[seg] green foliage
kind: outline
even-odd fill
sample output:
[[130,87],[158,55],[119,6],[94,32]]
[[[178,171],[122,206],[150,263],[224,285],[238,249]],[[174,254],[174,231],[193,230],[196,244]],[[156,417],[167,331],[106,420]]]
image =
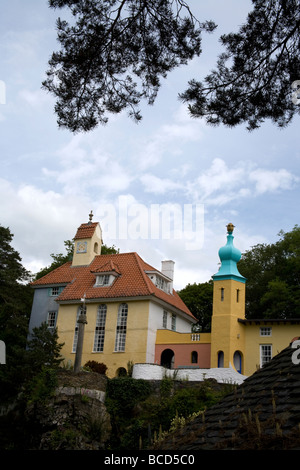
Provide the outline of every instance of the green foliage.
[[100,363],[96,361],[87,361],[84,366],[84,368],[87,368],[92,371],[101,374],[105,374],[107,370],[107,366],[103,363]]
[[195,317],[199,320],[195,327],[198,331],[209,332],[211,329],[211,324],[213,293],[213,283],[211,279],[209,282],[196,284],[189,284],[184,288],[178,292],[179,295]]
[[109,379],[107,390],[106,407],[111,416],[112,428],[112,434],[109,448],[116,450],[137,450],[149,446],[156,436],[168,431],[174,419],[189,418],[217,402],[224,395],[221,388],[214,389],[209,380],[197,386],[187,386],[167,377],[160,382],[160,388],[156,391],[148,381],[125,378]]
[[275,318],[284,319],[300,317],[300,227],[296,225],[292,231],[285,233],[282,230],[279,234],[280,238],[276,243],[270,244],[259,244],[255,246],[250,250],[243,254],[239,266],[239,270],[247,279],[246,302],[246,315],[248,319]]
[[35,280],[39,279],[55,269],[59,267],[72,259],[73,252],[74,248],[73,241],[69,240],[65,241],[64,240],[64,244],[66,249],[66,253],[53,254],[53,253],[50,255],[53,260],[53,262],[49,266],[42,269],[36,274],[35,279]]
[[[63,241],[66,249],[66,253],[52,254],[50,255],[53,261],[49,266],[42,269],[35,275],[35,280],[39,279],[55,269],[72,260],[74,249],[74,244],[72,240]],[[104,243],[101,247],[101,254],[115,254],[119,253],[119,249],[117,249],[114,245],[111,247],[106,246]]]
[[32,290],[28,284],[31,278],[29,272],[21,265],[21,258],[19,254],[11,245],[13,236],[9,228],[5,228],[0,225],[0,340],[4,341],[6,348],[6,366],[0,366],[0,395],[2,400],[14,395],[23,379],[24,375],[24,354],[28,329],[28,325],[32,302],[33,294]]
[[40,373],[34,376],[31,381],[29,381],[25,389],[25,395],[29,404],[37,402],[43,402],[51,396],[57,386],[57,370],[43,367]]
[[63,357],[59,354],[63,344],[58,342],[57,328],[53,331],[49,330],[47,323],[44,322],[38,327],[33,328],[32,334],[27,346],[26,357],[26,361],[32,372],[38,372],[45,366],[52,368],[57,368],[63,360]]

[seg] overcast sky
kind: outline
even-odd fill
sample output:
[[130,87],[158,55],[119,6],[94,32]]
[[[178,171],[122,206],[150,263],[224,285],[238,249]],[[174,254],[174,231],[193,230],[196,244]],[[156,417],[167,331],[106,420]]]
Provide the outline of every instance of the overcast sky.
[[[186,89],[188,80],[203,77],[209,73],[221,51],[218,39],[221,34],[234,31],[244,22],[251,7],[250,0],[190,0],[191,8],[200,20],[213,19],[219,26],[214,33],[203,37],[203,54],[189,64],[170,74],[163,83],[154,107],[142,106],[143,120],[137,125],[125,114],[111,117],[107,125],[86,134],[74,135],[68,131],[58,129],[54,112],[54,98],[41,89],[50,56],[59,46],[56,40],[55,20],[61,12],[50,10],[46,0],[9,0],[1,3],[0,40],[0,153],[1,163],[0,186],[1,203],[0,224],[9,228],[14,235],[13,245],[20,254],[25,267],[34,273],[51,262],[50,254],[64,252],[64,241],[73,238],[79,225],[87,220],[91,209],[102,227],[104,244],[117,246],[121,252],[135,251],[148,263],[159,269],[161,260],[170,259],[175,261],[174,288],[179,289],[190,283],[207,281],[218,269],[218,249],[226,243],[226,224],[231,221],[235,226],[235,245],[243,252],[258,243],[274,243],[280,230],[289,231],[299,222],[299,117],[286,129],[280,130],[268,121],[259,130],[249,133],[243,125],[233,129],[208,127],[201,119],[190,119],[185,105],[179,102],[178,94]],[[172,220],[167,210],[175,214],[175,224],[167,225]]]

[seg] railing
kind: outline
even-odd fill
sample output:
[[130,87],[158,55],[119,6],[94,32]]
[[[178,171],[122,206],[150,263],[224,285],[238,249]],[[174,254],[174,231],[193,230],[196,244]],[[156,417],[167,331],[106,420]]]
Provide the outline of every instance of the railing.
[[192,333],[191,336],[191,341],[200,341],[200,333]]

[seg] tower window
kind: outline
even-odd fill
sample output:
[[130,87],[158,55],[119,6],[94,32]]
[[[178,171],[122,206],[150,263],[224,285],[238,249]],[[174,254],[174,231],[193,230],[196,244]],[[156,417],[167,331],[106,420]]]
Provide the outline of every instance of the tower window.
[[224,288],[221,288],[221,301],[224,301]]
[[236,291],[236,301],[238,304],[240,295],[240,291],[238,288]]

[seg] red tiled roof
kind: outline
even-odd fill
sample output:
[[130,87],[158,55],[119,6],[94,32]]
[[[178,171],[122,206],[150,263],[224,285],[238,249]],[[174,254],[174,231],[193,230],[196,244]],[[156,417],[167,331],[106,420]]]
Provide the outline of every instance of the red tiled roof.
[[89,223],[81,224],[77,231],[77,232],[74,238],[77,239],[90,238],[93,236],[95,229],[98,224],[98,222],[93,223],[91,222]]
[[[163,301],[180,310],[193,319],[195,318],[174,289],[172,294],[168,294],[154,285],[145,272],[146,271],[158,271],[142,260],[138,254],[134,252],[132,253],[97,255],[89,266],[78,266],[72,267],[71,262],[66,263],[43,277],[32,283],[32,287],[39,287],[45,285],[61,284],[66,283],[67,285],[57,299],[59,301],[79,301],[85,294],[86,300],[148,296],[152,296]],[[95,287],[95,273],[111,272],[113,267],[119,275],[110,286],[99,286]]]

